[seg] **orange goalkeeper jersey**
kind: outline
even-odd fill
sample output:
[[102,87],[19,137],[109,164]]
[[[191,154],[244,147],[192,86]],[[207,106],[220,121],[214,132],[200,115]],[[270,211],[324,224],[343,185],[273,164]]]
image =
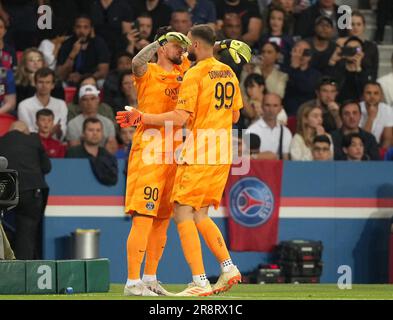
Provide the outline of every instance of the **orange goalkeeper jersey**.
[[[147,113],[158,114],[174,110],[178,99],[179,88],[183,81],[184,73],[190,68],[190,61],[185,57],[181,65],[175,65],[172,71],[168,72],[155,63],[149,63],[147,71],[142,77],[135,77],[135,81],[138,95],[138,110]],[[149,149],[154,149],[159,152],[173,152],[174,148],[168,148],[171,144],[167,144],[167,151],[165,148],[165,136],[173,140],[173,132],[163,127],[145,125],[141,125],[137,127],[133,140],[133,149],[145,148],[149,143]],[[142,136],[148,129],[156,129],[156,135],[152,131],[153,138],[143,141]],[[174,143],[175,145],[181,143],[181,138],[178,143]],[[153,140],[154,147],[150,144]],[[162,137],[162,141],[159,140],[159,136]],[[174,128],[175,131],[180,128]]]
[[225,164],[230,164],[232,160],[232,142],[231,144],[233,112],[240,110],[243,106],[238,80],[231,68],[212,57],[198,62],[194,67],[190,68],[184,78],[180,91],[176,108],[190,112],[190,116],[187,122],[187,137],[183,147],[179,162],[190,164],[206,164],[210,165]]

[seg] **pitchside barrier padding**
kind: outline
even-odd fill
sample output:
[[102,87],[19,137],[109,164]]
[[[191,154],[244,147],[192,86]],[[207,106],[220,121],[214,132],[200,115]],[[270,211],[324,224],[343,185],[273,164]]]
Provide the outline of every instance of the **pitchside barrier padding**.
[[0,261],[0,294],[61,294],[65,293],[66,289],[71,287],[74,293],[109,292],[109,259],[92,259],[90,260],[62,260],[56,261],[52,260],[32,261]]

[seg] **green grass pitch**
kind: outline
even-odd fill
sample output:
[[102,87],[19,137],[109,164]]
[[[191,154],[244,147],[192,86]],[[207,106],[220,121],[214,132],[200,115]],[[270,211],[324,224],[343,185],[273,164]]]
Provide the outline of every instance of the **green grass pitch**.
[[[367,300],[371,299],[384,300],[393,300],[393,285],[353,285],[352,289],[348,290],[340,290],[335,284],[311,284],[313,285],[299,284],[295,285],[291,284],[255,285],[241,284],[233,287],[230,291],[223,294],[200,298],[168,297],[147,298],[145,297],[123,297],[123,284],[112,284],[108,293],[83,294],[57,295],[0,295],[0,300],[12,299],[23,300],[123,300],[139,300],[143,299],[150,300],[182,300],[197,299],[210,301],[221,300]],[[166,285],[165,287],[172,292],[179,292],[185,288],[185,285]]]

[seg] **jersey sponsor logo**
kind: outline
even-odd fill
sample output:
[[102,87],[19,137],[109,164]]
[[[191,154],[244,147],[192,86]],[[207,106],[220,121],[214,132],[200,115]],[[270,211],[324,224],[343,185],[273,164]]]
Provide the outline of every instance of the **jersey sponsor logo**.
[[155,206],[153,202],[147,202],[146,205],[146,209],[151,211],[152,210],[153,210]]
[[230,212],[234,220],[239,224],[246,227],[257,227],[267,222],[272,217],[274,206],[274,197],[269,187],[261,180],[255,177],[245,177],[235,183],[230,190]]
[[166,88],[164,92],[166,96],[167,96],[174,100],[178,100],[177,99],[179,92],[179,88]]

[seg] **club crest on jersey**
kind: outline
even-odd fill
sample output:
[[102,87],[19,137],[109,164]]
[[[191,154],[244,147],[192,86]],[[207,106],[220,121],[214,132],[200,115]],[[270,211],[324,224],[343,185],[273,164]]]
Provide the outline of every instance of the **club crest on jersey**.
[[182,82],[183,78],[182,76],[179,76],[175,79],[179,82]]
[[155,206],[153,202],[147,202],[146,207],[146,209],[151,211],[152,210],[153,210]]
[[269,187],[261,180],[255,177],[245,177],[235,183],[230,190],[230,213],[233,219],[239,224],[246,227],[257,227],[267,222],[272,217],[274,206],[274,197]]

